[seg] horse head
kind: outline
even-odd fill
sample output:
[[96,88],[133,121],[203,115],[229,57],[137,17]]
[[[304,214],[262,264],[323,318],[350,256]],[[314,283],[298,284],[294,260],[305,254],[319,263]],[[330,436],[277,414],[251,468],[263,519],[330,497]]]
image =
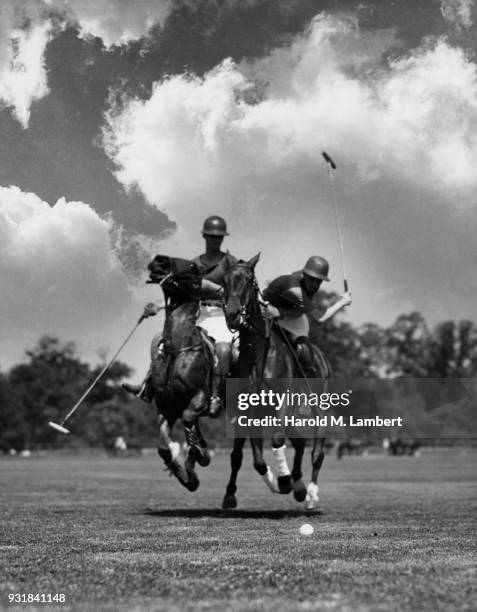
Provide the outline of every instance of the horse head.
[[200,283],[200,278],[197,266],[194,262],[179,258],[162,255],[157,255],[148,266],[150,273],[148,283],[156,283],[160,284],[166,297],[171,298],[176,302],[195,301],[199,299]]
[[261,254],[259,253],[247,262],[240,260],[226,271],[223,281],[224,293],[224,312],[228,327],[234,331],[247,324],[252,311],[252,305],[256,302],[257,298],[258,288],[255,276],[254,270]]

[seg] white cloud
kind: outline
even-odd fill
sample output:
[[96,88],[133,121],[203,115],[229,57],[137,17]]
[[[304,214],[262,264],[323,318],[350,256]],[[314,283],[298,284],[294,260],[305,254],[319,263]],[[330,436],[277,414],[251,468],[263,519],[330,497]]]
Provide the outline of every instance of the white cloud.
[[[169,0],[80,0],[0,0],[0,103],[12,108],[15,116],[25,129],[29,124],[31,103],[44,97],[48,92],[45,58],[46,47],[60,21],[63,20],[63,25],[73,23],[79,27],[81,35],[100,37],[106,47],[125,44],[147,35],[152,25],[163,22],[170,10],[171,4]],[[55,17],[55,27],[53,23],[53,13]]]
[[363,179],[385,176],[397,178],[435,191],[471,190],[477,186],[477,69],[463,52],[441,41],[426,45],[384,67],[379,60],[390,33],[383,37],[381,47],[374,43],[372,56],[363,38],[351,23],[322,17],[315,20],[307,35],[298,39],[289,49],[279,50],[253,66],[254,78],[267,78],[263,99],[254,105],[246,102],[254,83],[244,75],[248,73],[227,60],[202,78],[189,75],[174,76],[156,84],[149,100],[132,100],[109,114],[105,140],[108,152],[118,166],[117,178],[126,186],[137,184],[149,200],[181,224],[196,223],[210,207],[227,207],[226,201],[246,207],[251,188],[255,197],[274,198],[278,190],[286,198],[285,171],[293,171],[286,179],[297,182],[288,191],[303,193],[303,172],[311,179],[323,148],[328,148]]
[[52,207],[34,194],[22,192],[18,187],[0,187],[0,319],[3,323],[0,330],[0,344],[6,346],[16,343],[22,347],[31,343],[44,333],[50,333],[66,340],[70,339],[97,345],[121,332],[117,325],[128,311],[132,303],[129,283],[110,245],[108,222],[101,220],[89,205],[79,202],[67,202],[62,198]]
[[474,4],[473,0],[441,0],[441,12],[445,19],[451,23],[451,24],[459,29],[463,27],[466,28],[470,28],[473,23],[472,13]]
[[[365,223],[358,211],[369,211],[373,201],[373,227],[401,214],[402,227],[409,232],[407,252],[422,255],[422,237],[415,235],[415,201],[427,200],[452,212],[456,198],[464,210],[473,206],[472,194],[477,185],[477,69],[464,52],[442,40],[427,41],[410,53],[386,63],[382,56],[395,42],[393,32],[361,33],[354,22],[320,15],[305,35],[297,37],[290,47],[277,50],[268,57],[249,66],[235,66],[229,59],[201,78],[189,74],[173,76],[155,85],[149,100],[132,99],[109,112],[105,134],[106,149],[118,167],[117,176],[125,186],[138,185],[148,199],[178,223],[179,233],[164,245],[172,252],[190,257],[203,247],[199,231],[204,217],[215,212],[225,215],[233,232],[227,246],[239,256],[250,256],[263,247],[266,251],[261,264],[264,280],[301,264],[311,250],[329,254],[336,279],[339,268],[334,221],[330,207],[328,187],[321,151],[326,149],[339,163],[339,196],[353,203],[344,220],[351,275],[369,285],[369,275],[378,274],[376,267],[389,260],[386,254],[376,255],[372,247],[382,248],[383,239],[362,240],[369,231],[369,216]],[[379,271],[384,278],[395,271],[395,265]],[[347,223],[355,226],[351,236],[346,231]],[[437,282],[435,262],[430,275]],[[398,244],[387,247],[403,248],[404,240]],[[364,297],[360,309],[367,313]],[[447,268],[443,260],[440,275]],[[409,283],[410,267],[404,280]]]
[[170,11],[172,4],[170,0],[49,0],[48,4],[61,12],[70,22],[77,23],[83,35],[91,35],[101,38],[106,47],[128,43],[147,35],[151,27],[156,24],[162,24]]
[[36,100],[40,99],[48,93],[47,78],[44,62],[44,53],[51,34],[51,26],[50,22],[41,18],[39,3],[33,1],[16,3],[11,0],[7,0],[0,5],[0,101],[7,106],[12,107],[14,114],[23,127],[27,127],[29,121],[31,104]]

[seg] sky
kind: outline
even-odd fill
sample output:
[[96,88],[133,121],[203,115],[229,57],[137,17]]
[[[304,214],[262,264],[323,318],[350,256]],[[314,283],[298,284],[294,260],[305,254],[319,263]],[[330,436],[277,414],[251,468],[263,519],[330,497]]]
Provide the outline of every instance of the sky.
[[[329,290],[342,293],[343,279],[329,177],[321,152],[326,150],[337,163],[333,183],[342,226],[346,272],[354,300],[343,320],[390,325],[398,315],[420,310],[430,325],[449,319],[476,319],[477,68],[476,7],[473,0],[354,1],[350,0],[107,0],[1,0],[0,17],[0,368],[7,371],[45,332],[76,343],[82,358],[93,361],[112,355],[132,329],[146,302],[163,299],[157,287],[145,285],[147,263],[156,253],[193,257],[204,250],[200,231],[204,218],[213,213],[226,217],[230,234],[223,246],[243,260],[262,252],[256,273],[262,286],[278,275],[298,270],[312,253],[324,256],[331,262]],[[144,321],[120,357],[140,374],[147,367],[149,338],[162,326],[161,318]]]

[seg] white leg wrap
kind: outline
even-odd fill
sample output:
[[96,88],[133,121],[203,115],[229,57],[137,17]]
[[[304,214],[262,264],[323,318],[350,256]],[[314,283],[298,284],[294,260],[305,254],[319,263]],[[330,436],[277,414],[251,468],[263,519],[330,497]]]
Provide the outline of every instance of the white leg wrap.
[[277,469],[277,476],[285,476],[290,475],[290,470],[287,461],[285,451],[286,445],[280,446],[282,447],[272,449]]
[[271,492],[275,493],[279,493],[279,490],[272,471],[270,467],[268,465],[266,474],[262,475],[262,478],[267,486],[270,490]]
[[314,483],[315,482],[311,482],[308,484],[307,491],[307,497],[308,499],[308,495],[312,500],[318,501],[318,495],[319,489],[318,484]]
[[173,441],[169,443],[169,448],[171,452],[173,461],[179,457],[181,448],[179,443],[174,441]]
[[319,497],[318,493],[319,489],[318,484],[313,482],[309,482],[307,489],[307,493],[305,501],[305,505],[306,509],[314,509],[318,505],[319,501]]

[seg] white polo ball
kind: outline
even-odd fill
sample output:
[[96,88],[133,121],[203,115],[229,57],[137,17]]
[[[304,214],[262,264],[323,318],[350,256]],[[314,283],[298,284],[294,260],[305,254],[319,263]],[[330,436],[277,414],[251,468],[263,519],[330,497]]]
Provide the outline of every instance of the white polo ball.
[[314,529],[312,525],[310,524],[303,524],[300,528],[300,534],[303,535],[312,535],[314,531]]

